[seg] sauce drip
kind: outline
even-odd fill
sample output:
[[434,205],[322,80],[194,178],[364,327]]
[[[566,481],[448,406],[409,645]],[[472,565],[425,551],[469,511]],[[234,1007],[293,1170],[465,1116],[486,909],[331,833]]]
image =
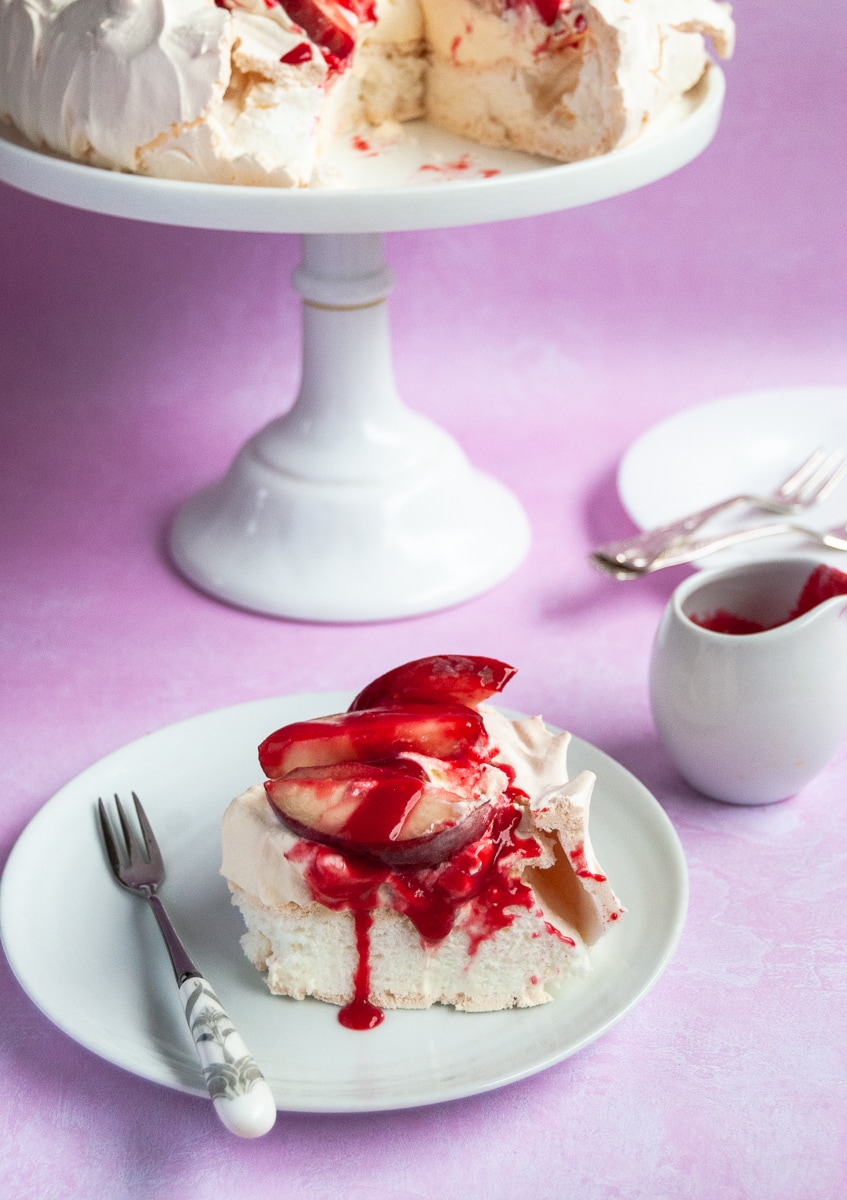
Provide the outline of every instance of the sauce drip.
[[585,851],[584,844],[580,841],[570,853],[569,857],[575,873],[580,878],[590,879],[598,882],[605,882],[606,878],[605,874],[592,872],[589,868]]
[[343,1026],[352,1030],[362,1031],[374,1028],[384,1021],[384,1013],[369,1001],[370,987],[369,935],[372,920],[372,910],[365,908],[355,908],[354,914],[357,954],[357,966],[354,976],[354,996],[352,1001],[341,1009],[338,1019]]
[[406,773],[398,772],[377,780],[374,786],[365,792],[342,828],[344,836],[354,842],[369,842],[374,843],[387,842],[396,836],[410,808],[424,789],[421,781]]
[[516,833],[523,813],[514,801],[520,793],[510,788],[505,795],[512,802],[496,809],[486,834],[437,867],[391,868],[376,861],[304,840],[297,841],[285,857],[301,866],[313,899],[334,910],[350,910],[354,920],[357,954],[353,1000],[340,1011],[339,1020],[347,1028],[359,1030],[374,1028],[384,1016],[371,1002],[370,933],[374,910],[381,902],[407,917],[426,944],[438,944],[450,934],[461,914],[461,925],[469,939],[468,955],[475,955],[481,943],[512,923],[515,914],[507,909],[533,907],[533,893],[519,878],[516,868],[519,861],[536,858],[540,850],[535,840]]

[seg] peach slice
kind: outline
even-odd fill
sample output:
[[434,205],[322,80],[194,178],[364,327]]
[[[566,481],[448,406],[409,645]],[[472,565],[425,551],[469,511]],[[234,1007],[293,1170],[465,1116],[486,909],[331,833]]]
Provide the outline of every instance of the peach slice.
[[361,691],[350,707],[351,712],[391,705],[420,704],[463,704],[472,708],[494,694],[500,692],[515,673],[515,668],[492,658],[454,655],[438,655],[412,661],[391,670],[374,680]]
[[430,705],[409,705],[401,707],[337,714],[310,721],[293,723],[271,734],[259,747],[259,761],[266,775],[273,779],[283,776],[297,768],[328,766],[343,762],[375,762],[391,758],[402,752],[412,752],[434,758],[479,760],[488,750],[488,740],[482,718],[474,711],[459,705],[436,708]]
[[284,777],[266,781],[265,786],[270,803],[285,825],[299,837],[350,853],[368,856],[394,867],[435,865],[448,859],[471,842],[481,837],[491,818],[491,804],[486,801],[473,808],[458,807],[459,797],[422,779],[417,773],[396,766],[347,762],[316,768],[296,768]]

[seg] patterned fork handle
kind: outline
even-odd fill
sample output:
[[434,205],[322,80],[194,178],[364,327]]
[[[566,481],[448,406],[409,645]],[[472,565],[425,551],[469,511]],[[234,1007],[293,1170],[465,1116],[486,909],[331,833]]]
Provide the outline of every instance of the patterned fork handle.
[[272,1092],[261,1071],[210,984],[197,970],[184,948],[158,896],[152,892],[147,896],[167,945],[179,987],[179,994],[209,1094],[219,1118],[227,1129],[239,1136],[249,1138],[261,1137],[273,1127],[276,1117],[276,1105]]
[[178,989],[209,1093],[221,1122],[232,1132],[240,1136],[251,1138],[264,1135],[272,1128],[276,1118],[276,1106],[272,1093],[259,1068],[208,982],[202,976],[194,976],[184,980]]

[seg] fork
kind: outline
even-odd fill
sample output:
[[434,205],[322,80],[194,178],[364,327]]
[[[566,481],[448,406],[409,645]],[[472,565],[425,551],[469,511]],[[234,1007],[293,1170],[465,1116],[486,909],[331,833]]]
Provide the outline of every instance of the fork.
[[683,541],[713,517],[744,503],[780,515],[802,512],[822,500],[832,492],[847,471],[847,456],[840,450],[828,452],[819,447],[805,462],[794,471],[776,491],[769,496],[742,494],[734,496],[666,525],[600,546],[590,556],[597,566],[607,562],[609,573],[620,570],[625,578],[629,572],[641,573],[647,570],[651,561]]
[[681,565],[738,544],[770,536],[799,535],[825,548],[847,551],[847,525],[840,524],[827,531],[820,531],[786,522],[772,522],[731,531],[698,541],[685,541],[657,555],[641,569],[629,569],[595,555],[589,557],[596,568],[621,580],[635,579],[667,567]]
[[114,833],[102,799],[98,800],[100,827],[111,869],[118,883],[128,891],[147,900],[152,908],[168,950],[186,1017],[203,1071],[208,1090],[218,1116],[226,1128],[239,1136],[251,1138],[261,1136],[269,1131],[276,1119],[276,1105],[271,1089],[211,987],[192,962],[168,917],[156,891],[164,876],[163,858],[148,819],[136,794],[131,792],[142,839],[133,830],[117,794],[114,798],[122,835],[122,846]]

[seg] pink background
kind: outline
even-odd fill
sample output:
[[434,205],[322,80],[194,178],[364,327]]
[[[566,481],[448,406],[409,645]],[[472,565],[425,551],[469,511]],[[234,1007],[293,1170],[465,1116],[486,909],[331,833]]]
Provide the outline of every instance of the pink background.
[[775,386],[845,383],[845,6],[822,0],[794,6],[739,0],[739,51],[729,67],[726,115],[714,145],[693,166],[643,191],[585,209],[487,227],[388,236],[385,245],[398,282],[390,304],[397,377],[406,401],[456,434],[472,457],[514,488],[533,517],[534,549],[520,571],[490,594],[446,613],[360,628],[289,623],[232,610],[195,593],[174,574],[163,549],[167,523],[185,496],[223,471],[242,440],[290,403],[298,377],[299,303],[287,280],[298,259],[298,239],[184,230],[89,215],[0,186],[0,534],[2,646],[0,837],[4,858],[36,809],[80,769],[141,734],[195,713],[269,694],[355,686],[397,661],[443,650],[490,653],[519,665],[508,703],[543,714],[616,756],[654,791],[678,828],[689,863],[692,893],[688,922],[674,962],[651,994],[608,1035],[566,1063],[495,1093],[420,1110],[354,1117],[282,1116],[271,1136],[252,1144],[225,1137],[205,1103],[134,1078],[53,1031],[2,964],[1,1192],[11,1197],[288,1197],[394,1200],[580,1196],[582,1200],[698,1197],[827,1200],[847,1192],[845,885],[847,758],[843,752],[800,796],[773,808],[740,810],[703,799],[683,784],[656,739],[648,710],[645,673],[656,622],[683,569],[628,587],[595,575],[584,556],[593,543],[632,529],[615,496],[615,467],[627,444],[661,417],[728,393]]

